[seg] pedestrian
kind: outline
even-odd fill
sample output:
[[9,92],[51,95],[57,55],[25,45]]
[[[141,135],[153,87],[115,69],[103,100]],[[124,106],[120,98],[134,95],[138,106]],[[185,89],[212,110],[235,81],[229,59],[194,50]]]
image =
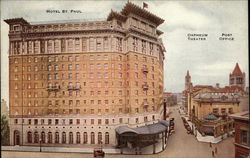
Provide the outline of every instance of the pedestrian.
[[215,147],[215,154],[217,154],[217,147]]
[[211,141],[210,143],[210,147],[212,147]]
[[212,151],[212,157],[214,157],[214,151]]

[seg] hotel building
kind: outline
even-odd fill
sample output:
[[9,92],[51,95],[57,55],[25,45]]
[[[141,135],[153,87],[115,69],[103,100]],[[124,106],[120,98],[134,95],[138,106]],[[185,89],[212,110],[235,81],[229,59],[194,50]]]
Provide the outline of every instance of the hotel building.
[[164,33],[156,28],[165,21],[142,8],[128,2],[120,12],[111,11],[106,21],[86,22],[66,22],[62,23],[54,22],[43,24],[32,24],[22,18],[6,19],[5,22],[9,24],[9,76],[10,126],[10,145],[39,145],[39,141],[48,146],[60,146],[80,144],[104,144],[111,146],[117,146],[115,129],[123,124],[131,128],[141,127],[163,120],[163,66],[165,49],[159,36]]

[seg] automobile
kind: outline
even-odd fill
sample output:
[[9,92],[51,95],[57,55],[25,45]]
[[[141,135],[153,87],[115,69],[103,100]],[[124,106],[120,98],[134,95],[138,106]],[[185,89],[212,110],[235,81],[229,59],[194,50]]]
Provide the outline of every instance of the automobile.
[[101,149],[103,148],[95,148],[93,153],[95,158],[104,158],[105,154],[105,152]]

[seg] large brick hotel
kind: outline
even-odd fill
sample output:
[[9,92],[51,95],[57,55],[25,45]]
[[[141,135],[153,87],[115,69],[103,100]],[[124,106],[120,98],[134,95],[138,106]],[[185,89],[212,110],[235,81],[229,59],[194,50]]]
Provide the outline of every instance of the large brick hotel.
[[[39,140],[42,144],[57,146],[73,144],[106,144],[114,147],[118,144],[117,134],[122,134],[130,130],[136,132],[136,128],[146,128],[152,124],[164,127],[164,122],[160,122],[163,118],[163,65],[165,48],[159,36],[164,33],[156,28],[165,21],[140,7],[128,2],[119,13],[112,10],[105,21],[87,22],[54,22],[43,24],[33,24],[21,18],[8,19],[4,21],[9,24],[9,79],[10,121],[10,137],[11,145],[39,145]],[[162,133],[162,131],[155,131],[155,133]],[[117,128],[123,126],[122,130]]]

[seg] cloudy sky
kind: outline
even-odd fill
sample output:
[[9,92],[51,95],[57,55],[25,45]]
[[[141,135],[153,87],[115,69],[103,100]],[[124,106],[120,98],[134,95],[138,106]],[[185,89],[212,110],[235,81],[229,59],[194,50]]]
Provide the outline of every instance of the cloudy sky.
[[[164,32],[162,36],[164,44],[166,48],[166,58],[164,66],[164,86],[166,91],[177,92],[181,92],[184,88],[184,78],[187,70],[189,70],[192,77],[192,81],[194,85],[199,84],[206,84],[214,85],[219,82],[222,87],[228,85],[229,73],[233,71],[234,67],[237,61],[241,68],[247,75],[247,85],[248,83],[248,54],[247,5],[247,1],[218,1],[214,0],[210,1],[192,1],[145,1],[149,7],[147,10],[164,19],[165,23],[158,28]],[[42,0],[38,1],[11,1],[1,0],[1,80],[2,84],[1,91],[2,98],[8,100],[8,25],[2,20],[10,18],[22,17],[29,22],[44,22],[58,20],[70,20],[74,19],[97,20],[104,20],[112,9],[119,12],[127,1],[45,1]],[[187,39],[187,35],[192,33],[201,34],[208,34],[207,40],[203,41],[192,41]],[[56,14],[46,13],[47,9],[69,10],[73,9],[83,11],[79,14],[74,13]],[[218,40],[222,33],[232,34],[234,41],[226,41]],[[142,7],[142,1],[138,0],[129,0]]]

